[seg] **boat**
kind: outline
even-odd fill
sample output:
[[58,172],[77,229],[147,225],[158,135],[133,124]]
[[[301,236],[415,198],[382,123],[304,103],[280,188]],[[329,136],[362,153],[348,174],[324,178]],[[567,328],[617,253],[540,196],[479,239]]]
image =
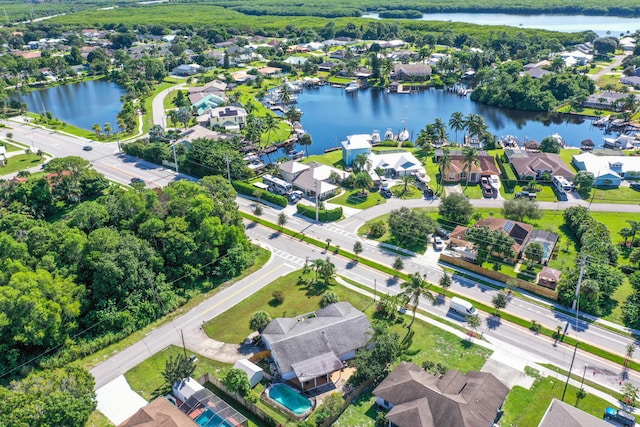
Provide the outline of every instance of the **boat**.
[[372,134],[371,135],[371,140],[372,144],[376,144],[380,143],[381,139],[380,134],[378,130],[373,130]]
[[501,186],[501,182],[500,179],[498,175],[490,175],[489,178],[489,183],[497,192],[500,188]]
[[359,83],[356,81],[351,81],[345,88],[345,92],[347,92],[348,93],[357,91],[359,88]]
[[551,135],[551,139],[552,138],[563,148],[567,147],[566,146],[566,145],[563,138],[560,134],[556,133],[555,133]]
[[623,134],[615,138],[610,138],[604,137],[604,148],[608,148],[621,149],[623,150],[628,149],[632,149],[640,145],[640,141],[636,137],[632,135]]
[[392,130],[390,129],[392,128],[387,128],[386,132],[385,130],[384,139],[385,141],[389,141],[394,140],[394,135]]
[[602,127],[607,125],[610,119],[610,116],[608,115],[601,117],[593,122],[594,126]]
[[408,130],[405,127],[398,135],[398,140],[399,142],[403,142],[409,140],[410,135]]
[[304,157],[305,152],[303,151],[305,150],[300,150],[298,151],[294,151],[288,154],[288,157],[293,160],[296,160],[301,158]]
[[267,165],[254,153],[250,153],[243,157],[243,159],[247,162],[247,167],[253,171],[255,172],[260,170],[266,167]]

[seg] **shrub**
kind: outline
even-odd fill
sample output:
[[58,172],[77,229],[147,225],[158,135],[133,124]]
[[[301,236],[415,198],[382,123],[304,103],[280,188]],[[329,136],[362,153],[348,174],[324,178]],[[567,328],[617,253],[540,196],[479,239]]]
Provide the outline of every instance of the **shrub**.
[[286,197],[280,195],[274,194],[268,191],[260,189],[256,187],[249,183],[240,181],[234,181],[232,184],[235,190],[240,194],[252,196],[258,194],[258,197],[263,200],[274,204],[281,207],[287,207],[288,201]]
[[278,304],[280,304],[284,302],[285,297],[283,292],[278,290],[272,293],[273,300]]
[[[342,218],[343,212],[342,207],[338,207],[330,210],[324,209],[319,210],[318,219],[322,222],[336,221]],[[311,219],[315,219],[316,212],[314,207],[307,206],[299,204],[297,206],[297,212],[302,215]]]
[[383,220],[379,220],[372,223],[369,230],[369,237],[376,239],[381,237],[386,233],[387,229],[385,224]]
[[322,297],[319,303],[321,307],[326,307],[327,305],[339,302],[339,297],[336,293],[332,291],[327,291]]

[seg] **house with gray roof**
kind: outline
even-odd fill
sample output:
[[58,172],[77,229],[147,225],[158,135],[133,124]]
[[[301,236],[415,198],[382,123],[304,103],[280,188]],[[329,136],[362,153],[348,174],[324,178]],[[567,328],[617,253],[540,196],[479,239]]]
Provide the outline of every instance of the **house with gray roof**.
[[373,392],[376,397],[376,403],[389,411],[386,416],[391,426],[402,427],[490,427],[499,417],[498,413],[509,391],[508,387],[501,382],[491,373],[471,371],[466,374],[451,369],[441,378],[432,375],[411,362],[401,362],[382,382]]
[[566,427],[611,427],[612,424],[585,412],[571,405],[553,398],[538,427],[555,427],[559,426]]
[[403,81],[428,80],[430,78],[432,71],[431,67],[427,64],[417,63],[412,63],[410,64],[395,64],[393,72],[391,73],[391,77],[398,80]]
[[261,334],[264,343],[270,351],[278,370],[278,374],[285,380],[297,380],[303,390],[308,390],[329,382],[331,373],[343,367],[343,361],[355,358],[356,351],[367,346],[372,336],[373,331],[366,315],[347,302],[337,302],[312,313],[294,318],[277,318],[270,322]]
[[575,173],[562,159],[558,154],[552,153],[537,153],[521,150],[505,149],[505,154],[519,179],[523,180],[528,179],[541,179],[545,172],[552,176],[562,176],[568,179],[572,179]]

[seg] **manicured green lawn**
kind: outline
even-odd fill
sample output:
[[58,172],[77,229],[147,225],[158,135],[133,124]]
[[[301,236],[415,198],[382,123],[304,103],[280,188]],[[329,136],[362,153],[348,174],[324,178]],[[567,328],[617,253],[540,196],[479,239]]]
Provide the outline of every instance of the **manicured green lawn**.
[[31,153],[32,154],[23,154],[12,156],[7,159],[7,166],[0,167],[0,175],[4,175],[23,170],[25,170],[38,165],[44,161],[44,158],[35,154]]
[[467,196],[467,198],[472,199],[481,199],[483,198],[482,189],[480,185],[478,184],[472,184],[468,185],[465,189],[465,184],[461,184],[463,190],[463,194]]
[[95,410],[90,416],[86,423],[86,427],[114,427],[114,424],[110,422],[108,418],[98,410]]
[[[514,426],[521,427],[534,427],[539,424],[552,398],[561,399],[566,377],[557,378],[550,376],[543,379],[537,379],[529,391],[519,386],[514,387],[509,394],[503,407],[504,414],[499,424],[504,427]],[[569,385],[565,398],[565,402],[601,419],[605,408],[612,405],[605,400],[590,394],[577,403],[576,396],[578,388]]]
[[[558,201],[558,200],[551,186],[549,185],[537,184],[542,191],[536,192],[536,201],[554,202]],[[507,196],[504,197],[510,199],[515,198],[515,194],[521,191],[526,191],[525,188],[527,186],[517,185],[516,184],[513,194],[510,194]]]
[[404,191],[404,184],[400,184],[392,187],[390,189],[394,196],[401,199],[419,199],[423,197],[423,194],[421,190],[415,186],[411,184],[407,186],[407,192]]
[[580,154],[581,151],[578,149],[561,149],[559,155],[564,162],[574,171],[577,172],[577,170],[573,165],[572,161],[574,155]]
[[[171,357],[174,358],[183,353],[183,349],[175,346],[170,346],[165,349],[155,354],[124,374],[131,388],[147,400],[150,401],[156,397],[165,394],[170,388],[163,377],[162,373],[165,368],[167,360]],[[196,354],[198,360],[193,377],[198,378],[206,373],[214,374],[217,378],[222,378],[226,372],[232,365],[212,360]],[[194,353],[187,350],[187,355],[189,356]]]
[[375,424],[375,419],[377,415],[377,409],[375,403],[376,397],[372,394],[372,390],[368,390],[352,402],[333,425],[335,427],[373,427]]
[[337,150],[319,155],[312,155],[303,159],[302,162],[306,164],[311,162],[315,162],[326,165],[332,166],[340,169],[344,169],[344,164],[342,158],[342,150]]
[[359,189],[347,190],[340,195],[331,199],[327,200],[327,202],[360,209],[365,209],[380,204],[386,203],[386,199],[380,195],[379,191],[370,191],[365,194]]
[[183,92],[185,96],[188,96],[188,91],[186,90],[173,90],[169,92],[169,94],[164,98],[163,102],[164,108],[165,110],[170,109],[177,108],[173,103],[174,99],[177,97],[179,92]]
[[616,189],[592,189],[589,196],[590,197],[584,200],[591,200],[593,197],[593,203],[622,204],[634,204],[640,202],[640,192],[639,192],[628,187],[620,187]]
[[16,145],[13,143],[4,142],[0,144],[0,145],[4,146],[7,152],[13,152],[17,151],[24,150],[28,147],[20,145]]
[[606,85],[614,85],[614,91],[622,91],[626,86],[619,81],[623,74],[617,73],[613,74],[606,74],[602,76],[598,79],[596,83],[598,87],[602,87]]

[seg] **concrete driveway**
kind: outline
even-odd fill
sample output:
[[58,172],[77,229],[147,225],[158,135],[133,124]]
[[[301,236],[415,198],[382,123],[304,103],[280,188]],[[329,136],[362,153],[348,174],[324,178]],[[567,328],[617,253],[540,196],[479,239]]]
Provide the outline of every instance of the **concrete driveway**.
[[141,408],[145,406],[148,402],[131,389],[125,377],[122,375],[96,390],[96,396],[98,404],[97,409],[105,415],[110,421],[116,425],[120,424],[137,412]]

